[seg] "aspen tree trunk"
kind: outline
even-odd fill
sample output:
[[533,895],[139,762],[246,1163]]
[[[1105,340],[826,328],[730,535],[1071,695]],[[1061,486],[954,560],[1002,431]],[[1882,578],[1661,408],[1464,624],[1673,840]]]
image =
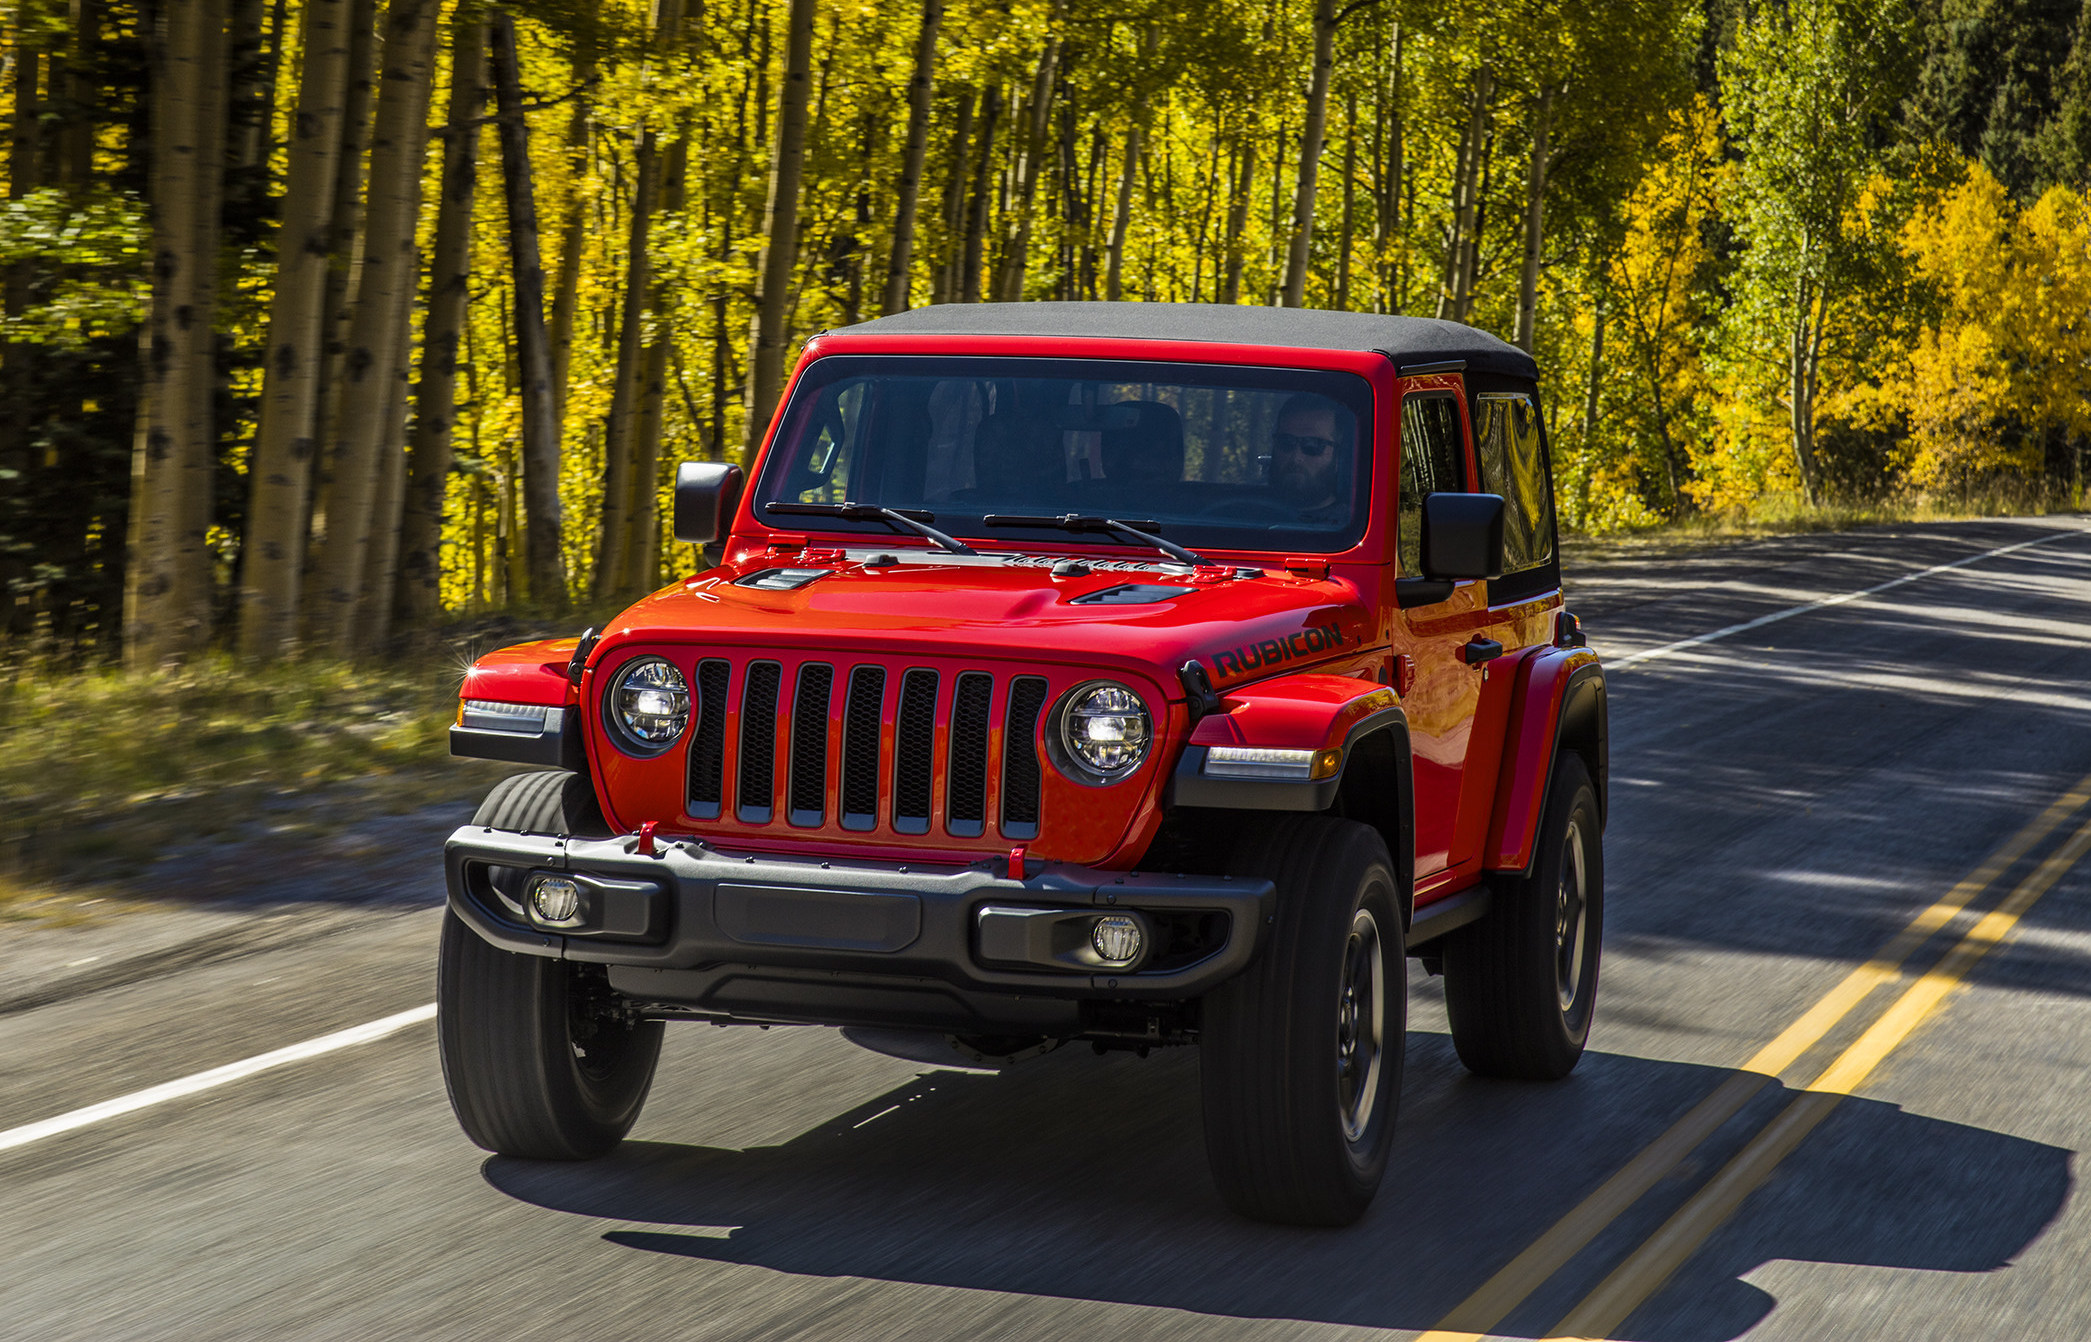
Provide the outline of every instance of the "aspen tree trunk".
[[[634,563],[635,525],[642,507],[642,495],[651,503],[652,472],[639,461],[648,454],[641,423],[650,351],[643,337],[648,307],[659,313],[673,297],[661,290],[653,275],[651,245],[652,219],[661,207],[663,165],[657,130],[649,125],[641,132],[635,154],[637,170],[611,407],[604,438],[605,475],[593,592],[597,598],[635,594],[638,584]],[[662,0],[656,11],[650,60],[672,51],[681,38],[681,0]],[[654,426],[653,455],[658,453],[658,425]],[[664,359],[655,380],[666,376]],[[653,400],[657,417],[659,403],[657,386]],[[686,155],[679,138],[675,148]]]
[[390,575],[379,575],[371,562],[375,532],[398,526],[397,514],[380,515],[378,508],[390,454],[399,452],[398,426],[382,411],[406,376],[407,321],[418,272],[415,247],[439,0],[391,0],[386,12],[381,85],[374,112],[363,254],[356,278],[354,310],[336,381],[335,474],[329,495],[326,531],[315,552],[315,602],[306,617],[316,643],[346,657],[357,648],[357,610],[367,587],[378,580],[389,599]]
[[[665,393],[670,361],[675,353],[675,337],[667,316],[674,308],[674,294],[661,276],[654,276],[651,301],[657,327],[646,348],[640,376],[638,404],[634,422],[634,446],[627,548],[622,560],[623,588],[636,593],[651,590],[658,580],[660,545],[658,506],[661,449],[665,431]],[[660,205],[664,214],[679,218],[686,208],[690,127],[686,124],[677,128],[677,138],[667,151]],[[697,420],[692,406],[689,417],[694,428]]]
[[402,509],[399,569],[395,595],[396,620],[412,629],[426,629],[440,613],[441,535],[445,498],[452,465],[458,356],[470,297],[472,226],[480,129],[476,123],[486,97],[487,23],[480,13],[461,5],[453,21],[451,82],[438,212],[429,268],[428,295],[407,482]]
[[196,112],[194,254],[198,261],[189,312],[177,315],[197,334],[196,361],[188,385],[188,434],[179,561],[183,572],[180,588],[189,594],[185,616],[190,650],[199,650],[210,640],[214,587],[214,560],[207,542],[214,514],[217,461],[216,402],[220,381],[221,350],[231,340],[218,332],[217,312],[221,280],[222,221],[228,162],[226,152],[228,115],[231,0],[197,0],[206,10],[201,63],[202,93]]
[[391,381],[384,403],[376,488],[366,574],[358,597],[354,625],[359,646],[373,651],[385,648],[392,626],[392,598],[398,571],[402,507],[407,469],[406,442],[407,383],[403,367],[401,376]]
[[1245,258],[1244,238],[1253,193],[1251,188],[1256,176],[1256,141],[1251,134],[1245,133],[1238,137],[1239,171],[1236,188],[1227,219],[1227,264],[1224,290],[1220,301],[1226,304],[1239,304]]
[[658,196],[659,158],[654,129],[644,129],[636,147],[636,176],[620,311],[610,407],[604,429],[604,480],[600,509],[596,563],[591,585],[592,596],[601,599],[622,593],[624,585],[619,565],[627,547],[626,528],[630,513],[633,410],[642,352],[642,339],[650,274],[650,230]]
[[[353,281],[362,251],[365,208],[364,165],[369,143],[377,55],[376,0],[350,0],[348,61],[339,147],[336,153],[329,265],[323,301],[321,338],[320,399],[316,425],[319,453],[311,486],[312,529],[315,535],[323,533],[340,410],[336,398],[340,361],[347,345]],[[307,606],[315,597],[315,575],[305,574]]]
[[1491,188],[1495,137],[1492,115],[1485,120],[1478,169],[1478,181],[1474,183],[1472,192],[1474,203],[1472,225],[1467,234],[1461,268],[1456,321],[1467,322],[1471,317],[1475,287],[1478,282],[1478,259],[1479,247],[1486,230],[1486,209],[1491,197]]
[[153,287],[139,435],[132,470],[130,553],[126,571],[124,638],[126,663],[147,668],[199,647],[208,633],[209,573],[203,534],[192,529],[197,510],[192,495],[202,490],[205,510],[214,455],[206,392],[211,380],[210,328],[196,321],[197,304],[209,296],[216,255],[199,248],[215,231],[205,225],[202,208],[214,198],[203,178],[221,171],[217,119],[207,108],[222,97],[224,0],[197,0],[168,7],[147,45],[152,59],[150,101],[156,139],[151,163]]
[[1401,195],[1404,182],[1405,124],[1402,109],[1402,79],[1405,36],[1399,22],[1394,23],[1390,78],[1384,105],[1377,120],[1385,129],[1388,140],[1385,174],[1378,203],[1378,225],[1375,238],[1378,252],[1380,275],[1380,310],[1399,311],[1402,296],[1397,280],[1400,252],[1397,244],[1402,234]]
[[1108,301],[1120,301],[1123,296],[1123,264],[1125,244],[1129,229],[1132,201],[1143,148],[1144,98],[1126,131],[1123,162],[1117,185],[1110,236],[1107,247],[1105,293]]
[[993,149],[1000,108],[999,89],[991,87],[983,98],[980,139],[971,204],[968,214],[961,264],[960,302],[975,303],[980,302],[985,240],[993,188]]
[[[549,610],[564,610],[567,600],[562,549],[562,515],[559,495],[560,441],[552,403],[550,355],[544,321],[544,281],[513,18],[498,12],[492,20],[491,56],[509,225],[518,385],[522,403],[522,470],[527,521],[524,568],[532,600]],[[515,551],[511,526],[511,554]]]
[[[574,325],[577,310],[589,202],[581,189],[591,131],[591,105],[586,95],[575,99],[569,118],[566,141],[569,166],[559,245],[559,268],[554,286],[550,322],[553,397],[555,420],[564,434]],[[597,71],[592,28],[583,32],[573,64],[576,81],[584,85],[593,81]]]
[[1087,232],[1089,220],[1085,210],[1086,201],[1081,191],[1076,140],[1077,110],[1071,95],[1062,102],[1059,117],[1059,171],[1061,186],[1061,226],[1058,264],[1061,277],[1061,298],[1071,301],[1078,297],[1079,273],[1077,261],[1077,238]]
[[1356,93],[1352,91],[1346,94],[1346,122],[1343,179],[1343,195],[1335,302],[1334,306],[1340,310],[1348,310],[1349,304],[1355,219],[1357,127]]
[[[1122,168],[1118,179],[1106,257],[1105,295],[1108,301],[1120,301],[1123,295],[1123,263],[1125,243],[1128,234],[1133,194],[1144,148],[1144,139],[1150,114],[1148,94],[1144,80],[1127,128]],[[1151,24],[1142,35],[1142,74],[1151,62],[1158,42],[1158,29]]]
[[1451,189],[1451,225],[1446,238],[1440,287],[1435,314],[1438,319],[1451,319],[1455,313],[1458,277],[1469,215],[1466,189],[1469,165],[1474,156],[1480,120],[1477,82],[1469,87],[1466,98],[1468,114],[1456,150]]
[[1524,246],[1514,343],[1530,354],[1533,350],[1544,219],[1544,200],[1549,168],[1549,135],[1555,89],[1547,86],[1542,92],[1535,115],[1531,156],[1527,176],[1527,195],[1524,225]]
[[1203,174],[1202,191],[1203,198],[1200,206],[1198,226],[1193,251],[1194,262],[1189,294],[1190,301],[1201,301],[1203,294],[1203,267],[1207,260],[1213,212],[1216,203],[1219,178],[1218,172],[1221,136],[1215,134],[1210,137],[1206,167]]
[[999,301],[1021,301],[1033,228],[1033,211],[1040,160],[1046,151],[1052,101],[1057,75],[1061,43],[1057,36],[1049,38],[1036,71],[1026,119],[1025,134],[1015,166],[1015,188],[1010,208],[1011,220],[1004,239],[1002,263],[994,292]]
[[933,272],[931,303],[953,302],[958,290],[957,278],[959,269],[974,103],[973,89],[961,89],[955,115],[950,154],[941,206],[937,262]]
[[1283,306],[1302,307],[1313,232],[1320,160],[1325,138],[1328,94],[1333,67],[1333,43],[1337,22],[1335,0],[1316,0],[1314,19],[1314,60],[1302,137],[1297,187],[1283,292]]
[[1477,252],[1477,224],[1482,178],[1482,166],[1486,151],[1487,119],[1493,87],[1492,73],[1486,65],[1478,71],[1469,93],[1469,118],[1462,135],[1454,183],[1455,198],[1454,223],[1446,263],[1446,282],[1439,298],[1438,317],[1463,321],[1471,300],[1472,265]]
[[1592,340],[1583,412],[1582,443],[1584,451],[1590,450],[1599,416],[1608,301],[1608,290],[1601,284],[1594,307]]
[[295,643],[305,544],[307,488],[315,451],[315,418],[319,401],[320,327],[329,256],[329,237],[348,70],[350,0],[304,0],[297,105],[292,121],[275,280],[272,291],[259,425],[249,472],[250,493],[243,545],[238,648],[242,659],[260,663],[283,656]]
[[782,385],[790,319],[789,302],[796,259],[799,198],[807,127],[812,38],[817,0],[790,0],[784,82],[778,92],[776,137],[772,152],[755,311],[752,318],[742,458],[750,461],[766,436]]
[[943,15],[944,0],[924,0],[910,86],[910,115],[902,172],[897,192],[893,238],[882,300],[882,313],[888,315],[905,310],[910,304],[910,284],[918,199],[928,144],[934,88],[936,42]]
[[1789,413],[1792,444],[1805,499],[1811,506],[1819,502],[1819,489],[1813,425],[1814,377],[1813,359],[1816,347],[1809,317],[1813,315],[1814,303],[1804,290],[1802,301],[1804,316],[1792,327],[1789,338]]

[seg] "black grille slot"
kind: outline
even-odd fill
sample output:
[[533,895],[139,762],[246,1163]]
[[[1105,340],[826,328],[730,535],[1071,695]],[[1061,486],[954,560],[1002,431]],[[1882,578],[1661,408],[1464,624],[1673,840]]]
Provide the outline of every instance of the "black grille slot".
[[845,713],[841,786],[841,824],[847,830],[872,830],[877,821],[880,741],[886,671],[877,666],[861,666],[852,670]]
[[761,661],[749,665],[742,704],[737,816],[743,823],[766,824],[772,821],[775,789],[774,770],[781,669],[777,662]]
[[938,676],[933,670],[918,668],[907,671],[903,676],[897,713],[893,770],[894,786],[892,826],[897,833],[923,834],[929,831],[933,786],[933,756]]
[[808,662],[800,667],[794,707],[789,786],[789,821],[793,826],[814,827],[824,822],[829,711],[834,670],[830,665]]
[[697,705],[696,726],[689,757],[689,812],[696,819],[717,819],[721,813],[724,779],[723,774],[726,710],[731,665],[723,659],[705,659],[696,667]]
[[1000,830],[1005,837],[1022,840],[1034,839],[1038,836],[1041,777],[1035,735],[1037,719],[1047,696],[1047,681],[1039,677],[1018,677],[1011,683],[1003,740],[1003,771]]
[[950,735],[947,810],[947,830],[957,837],[978,837],[984,832],[985,796],[988,766],[988,729],[993,680],[989,674],[968,671],[958,676],[954,695]]

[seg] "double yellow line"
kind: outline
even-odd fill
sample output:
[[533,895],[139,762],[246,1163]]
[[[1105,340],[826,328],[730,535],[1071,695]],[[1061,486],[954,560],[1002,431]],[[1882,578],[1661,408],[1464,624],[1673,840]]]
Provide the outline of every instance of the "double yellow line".
[[[1908,958],[2091,799],[2091,775],[2058,798],[1936,903],[1928,907],[1699,1103],[1443,1318],[1420,1342],[1468,1342],[1488,1333],[1735,1114],[1853,1013],[1877,988],[1898,981]],[[2086,821],[1909,988],[1704,1186],[1549,1331],[1556,1338],[1603,1338],[1657,1291],[1829,1113],[1937,1008],[1984,954],[2006,936],[2034,903],[2091,849],[2091,821]]]

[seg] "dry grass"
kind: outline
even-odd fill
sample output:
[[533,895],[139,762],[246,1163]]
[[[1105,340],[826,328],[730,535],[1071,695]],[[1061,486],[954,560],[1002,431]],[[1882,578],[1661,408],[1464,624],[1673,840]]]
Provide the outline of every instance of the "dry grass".
[[[159,673],[20,667],[0,679],[0,906],[42,906],[44,917],[98,884],[123,892],[141,863],[174,846],[240,831],[266,815],[268,831],[290,838],[318,836],[371,808],[398,810],[457,797],[485,785],[483,772],[450,760],[444,734],[455,708],[457,669],[438,662],[376,667],[306,661],[254,671],[217,656]],[[326,803],[355,779],[353,809]]]
[[1838,502],[1810,505],[1796,495],[1769,495],[1743,511],[1697,514],[1655,526],[1605,534],[1567,533],[1562,538],[1563,555],[1571,563],[1578,559],[1616,559],[1708,548],[1777,536],[1846,531],[1867,527],[1932,522],[2080,513],[2086,501],[2066,495],[2051,497],[2012,492],[2000,492],[1966,498],[1911,497],[1860,503]]

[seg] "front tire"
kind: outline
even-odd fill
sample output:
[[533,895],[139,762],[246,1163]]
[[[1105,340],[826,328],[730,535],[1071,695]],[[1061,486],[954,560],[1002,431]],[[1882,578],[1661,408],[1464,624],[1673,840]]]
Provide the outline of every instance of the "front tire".
[[[453,912],[445,912],[438,968],[438,1037],[446,1088],[461,1127],[478,1146],[502,1155],[551,1160],[587,1159],[604,1154],[622,1140],[639,1115],[651,1083],[661,1044],[661,1022],[632,1020],[622,1012],[601,968],[506,951],[487,943]],[[496,786],[473,823],[529,833],[571,835],[599,824],[586,780],[569,773],[520,774]]]
[[1363,823],[1315,815],[1282,817],[1251,834],[1229,866],[1233,874],[1273,878],[1278,888],[1276,918],[1254,963],[1204,998],[1199,1052],[1208,1156],[1215,1182],[1228,1205],[1252,1219],[1298,1225],[1348,1226],[1366,1211],[1385,1173],[1400,1088],[1406,1025],[1406,967],[1396,879],[1383,839]]
[[1602,850],[1596,796],[1583,760],[1565,751],[1555,765],[1531,875],[1499,882],[1488,915],[1445,938],[1443,977],[1452,1040],[1463,1065],[1478,1075],[1505,1079],[1557,1080],[1569,1075],[1583,1053],[1594,1016],[1603,918]]

